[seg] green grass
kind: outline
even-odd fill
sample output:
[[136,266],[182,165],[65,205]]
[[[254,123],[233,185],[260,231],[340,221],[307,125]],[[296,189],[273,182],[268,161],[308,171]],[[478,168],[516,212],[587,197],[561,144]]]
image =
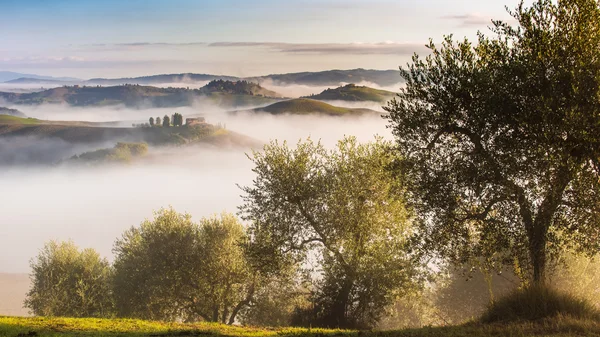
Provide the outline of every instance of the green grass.
[[122,336],[126,337],[143,336],[200,336],[262,337],[277,336],[299,336],[308,334],[322,336],[329,335],[334,336],[349,335],[352,331],[317,329],[311,329],[297,328],[291,328],[273,329],[230,326],[216,323],[198,323],[194,324],[168,323],[128,319],[61,318],[54,318],[34,317],[30,318],[14,317],[0,317],[0,336],[14,337],[21,336],[83,336]]
[[256,109],[253,111],[260,112],[266,112],[274,114],[282,114],[286,113],[295,114],[323,114],[337,116],[344,115],[368,113],[374,111],[367,109],[354,109],[334,106],[326,103],[311,99],[301,98],[297,99],[293,99],[272,104],[268,106]]
[[39,124],[40,120],[33,118],[24,118],[15,116],[7,115],[0,115],[0,124],[17,124],[32,125]]
[[51,337],[49,336],[86,337],[113,336],[130,337],[153,336],[208,336],[253,337],[290,336],[325,337],[329,336],[384,337],[440,337],[444,336],[455,337],[511,336],[515,337],[542,336],[562,337],[573,336],[600,336],[600,322],[593,320],[581,320],[559,315],[555,317],[532,322],[494,323],[489,324],[473,323],[457,326],[385,331],[362,331],[295,328],[262,328],[229,326],[215,323],[201,323],[191,324],[155,322],[129,319],[99,319],[53,318],[33,317],[29,318],[13,317],[0,317],[0,336],[13,337],[30,336]]

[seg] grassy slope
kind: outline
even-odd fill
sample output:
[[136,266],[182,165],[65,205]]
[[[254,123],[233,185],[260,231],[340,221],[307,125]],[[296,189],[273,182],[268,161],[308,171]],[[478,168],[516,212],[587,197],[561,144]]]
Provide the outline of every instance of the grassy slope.
[[246,136],[225,130],[219,129],[209,124],[193,126],[172,127],[132,128],[97,126],[91,126],[96,123],[76,122],[64,122],[46,121],[34,119],[0,115],[0,136],[32,136],[44,138],[49,137],[58,138],[71,143],[91,143],[109,140],[135,142],[145,142],[152,145],[171,145],[193,143],[209,143],[217,145],[238,146],[257,146],[258,142]]
[[395,96],[393,92],[371,88],[364,86],[358,86],[351,84],[333,89],[327,89],[319,94],[310,96],[309,98],[317,100],[332,100],[355,101],[371,101],[383,103],[386,102]]
[[32,118],[24,118],[15,116],[7,115],[0,115],[0,124],[8,124],[13,125],[17,124],[26,125],[35,125],[40,124],[40,120],[39,120]]
[[303,98],[293,99],[272,104],[272,105],[252,110],[256,112],[267,112],[273,114],[282,114],[286,113],[295,114],[310,114],[312,113],[339,116],[344,115],[370,113],[374,112],[373,110],[365,109],[355,109],[339,107],[315,100]]
[[600,336],[600,322],[575,320],[563,317],[531,323],[491,324],[487,325],[473,324],[449,327],[413,329],[392,331],[361,331],[290,328],[263,328],[235,327],[211,323],[184,324],[176,323],[165,323],[125,319],[85,319],[63,318],[40,318],[0,317],[0,336],[14,337],[21,336],[39,336],[43,337],[56,336],[77,336],[81,337],[112,336],[134,337],[147,336],[221,336],[244,337],[297,336],[361,336],[365,337],[374,336],[388,337],[396,336],[417,337],[450,336],[456,337],[509,336]]

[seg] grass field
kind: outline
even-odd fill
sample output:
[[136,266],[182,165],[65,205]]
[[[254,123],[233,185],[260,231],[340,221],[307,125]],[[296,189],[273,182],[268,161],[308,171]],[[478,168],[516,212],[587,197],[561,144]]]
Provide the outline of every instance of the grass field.
[[40,121],[36,119],[32,118],[24,118],[15,116],[7,115],[0,115],[0,124],[16,124],[31,125],[35,125],[40,123]]
[[184,324],[178,323],[165,323],[125,319],[86,319],[64,318],[48,318],[34,317],[30,318],[12,317],[0,317],[0,336],[14,337],[31,336],[47,337],[52,336],[84,337],[111,336],[133,337],[150,336],[219,336],[242,337],[299,336],[313,336],[317,337],[336,336],[347,336],[368,337],[372,336],[389,337],[395,336],[404,337],[438,337],[446,336],[451,337],[516,336],[551,336],[555,337],[578,336],[600,336],[600,323],[596,321],[577,320],[559,316],[552,319],[547,319],[534,322],[482,324],[474,323],[459,326],[385,331],[362,331],[340,330],[293,328],[259,328],[230,326],[213,323]]

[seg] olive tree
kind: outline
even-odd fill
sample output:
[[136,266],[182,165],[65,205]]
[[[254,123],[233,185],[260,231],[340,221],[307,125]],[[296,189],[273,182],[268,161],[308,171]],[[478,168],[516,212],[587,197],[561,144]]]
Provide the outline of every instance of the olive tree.
[[434,251],[458,264],[483,256],[491,267],[499,267],[504,264],[516,265],[533,283],[545,283],[547,267],[561,248],[566,246],[593,253],[599,249],[600,219],[600,56],[600,4],[595,0],[536,0],[530,8],[521,3],[513,14],[517,26],[493,21],[492,38],[480,33],[477,44],[473,45],[467,40],[455,42],[448,36],[440,47],[430,43],[431,54],[424,59],[415,54],[412,64],[400,71],[407,84],[386,108],[399,153],[403,158],[400,168],[405,175],[411,204],[418,211],[424,251]]
[[219,217],[203,218],[199,224],[193,222],[188,214],[181,214],[172,209],[163,209],[156,213],[154,219],[144,221],[140,226],[129,229],[114,245],[115,291],[116,305],[119,316],[172,321],[177,320],[193,321],[202,320],[233,324],[239,312],[252,302],[254,292],[257,286],[258,277],[251,269],[245,258],[244,245],[246,238],[244,228],[232,214],[223,214]]
[[346,327],[370,327],[379,319],[385,308],[408,285],[415,269],[407,252],[407,239],[411,232],[410,221],[401,196],[396,192],[400,182],[386,168],[396,159],[382,139],[360,145],[354,137],[347,137],[339,142],[334,150],[328,150],[322,145],[309,140],[299,142],[295,149],[275,141],[265,146],[263,152],[254,152],[250,158],[255,166],[256,178],[251,186],[243,187],[244,203],[240,210],[243,218],[251,222],[250,231],[252,238],[250,249],[251,253],[268,261],[263,264],[270,267],[293,262],[314,266],[313,275],[315,286],[312,302],[313,311],[302,315],[312,319],[304,324]]
[[26,297],[25,305],[34,315],[47,316],[92,317],[109,317],[113,315],[113,309],[111,285],[111,268],[107,260],[103,258],[93,249],[80,250],[73,242],[63,242],[49,241],[41,250],[38,256],[31,261],[31,287]]

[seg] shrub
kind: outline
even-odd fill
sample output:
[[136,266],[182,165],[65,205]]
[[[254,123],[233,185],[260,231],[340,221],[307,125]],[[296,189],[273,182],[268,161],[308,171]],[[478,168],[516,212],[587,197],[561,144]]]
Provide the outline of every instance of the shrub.
[[484,322],[528,321],[532,321],[547,318],[551,318],[560,315],[567,316],[578,319],[591,319],[600,320],[600,312],[586,300],[579,298],[567,293],[563,293],[549,287],[545,286],[534,285],[521,289],[515,291],[509,295],[498,300],[491,305],[481,319]]

